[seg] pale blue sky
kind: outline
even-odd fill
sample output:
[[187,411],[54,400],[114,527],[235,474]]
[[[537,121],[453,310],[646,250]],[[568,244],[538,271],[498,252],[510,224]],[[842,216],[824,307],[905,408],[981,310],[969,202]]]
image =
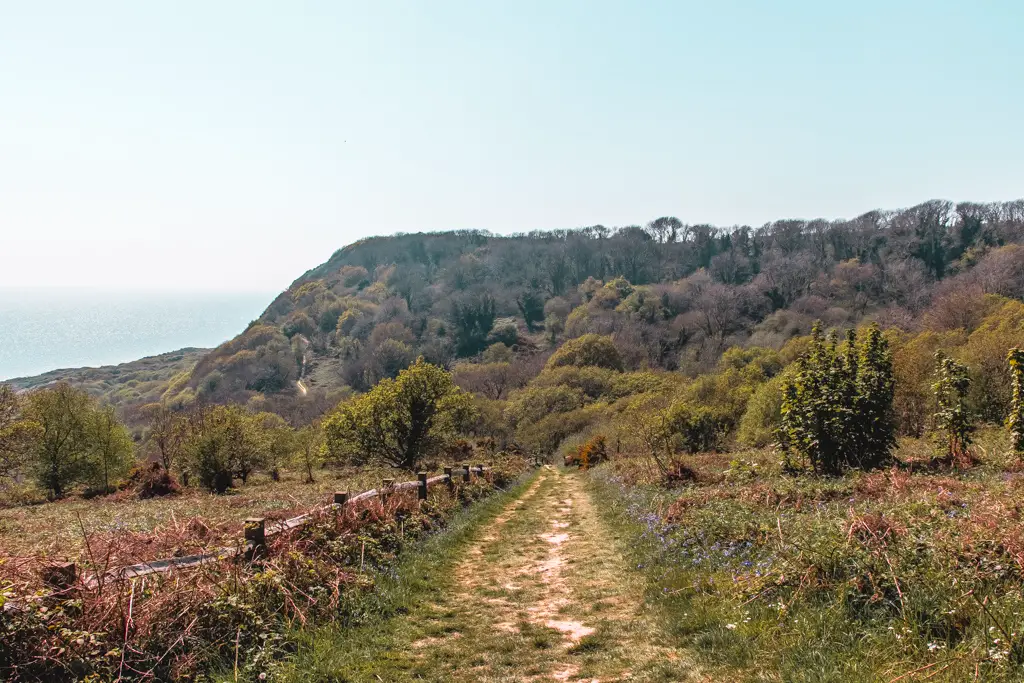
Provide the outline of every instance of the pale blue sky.
[[895,208],[931,198],[994,200],[1024,196],[1024,40],[1024,5],[1016,1],[682,2],[517,1],[343,2],[0,2],[0,285],[274,291],[358,237],[401,231],[481,228],[498,232],[640,222],[669,213],[689,222],[758,224],[780,217],[848,217],[872,208]]

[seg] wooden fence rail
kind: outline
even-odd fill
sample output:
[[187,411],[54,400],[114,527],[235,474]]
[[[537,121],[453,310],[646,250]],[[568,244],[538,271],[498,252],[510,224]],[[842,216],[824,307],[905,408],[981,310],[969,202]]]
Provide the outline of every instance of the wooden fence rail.
[[[350,497],[348,492],[335,492],[332,502],[299,516],[266,526],[264,518],[251,518],[244,521],[243,537],[237,545],[221,547],[205,553],[155,560],[118,568],[83,578],[82,585],[88,589],[97,589],[105,583],[122,581],[159,573],[192,568],[241,556],[250,559],[258,555],[266,543],[267,538],[302,527],[313,519],[318,511],[326,509],[337,510],[349,505],[394,493],[417,490],[419,500],[425,500],[429,487],[441,483],[452,485],[457,481],[470,482],[472,474],[482,476],[491,467],[463,465],[457,468],[444,468],[445,473],[428,478],[427,473],[419,472],[417,480],[397,483],[389,479],[379,488],[366,491]],[[66,589],[75,583],[76,571],[74,562],[48,567],[43,577],[56,588]]]

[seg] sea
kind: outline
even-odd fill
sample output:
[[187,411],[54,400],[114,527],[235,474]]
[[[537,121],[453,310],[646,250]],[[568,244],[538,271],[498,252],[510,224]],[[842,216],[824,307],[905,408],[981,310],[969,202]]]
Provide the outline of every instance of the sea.
[[0,289],[0,380],[33,375],[56,369],[116,364],[187,347],[211,348],[243,331],[250,322],[258,317],[274,297],[274,293],[235,293],[113,292],[86,290],[32,289]]

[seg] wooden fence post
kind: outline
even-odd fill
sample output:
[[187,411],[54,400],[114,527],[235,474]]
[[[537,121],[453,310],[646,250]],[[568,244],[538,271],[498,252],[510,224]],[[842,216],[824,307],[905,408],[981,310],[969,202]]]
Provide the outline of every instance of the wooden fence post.
[[425,472],[418,472],[417,476],[419,481],[418,492],[418,499],[423,501],[427,499],[428,487],[427,480],[429,475]]
[[341,492],[335,492],[333,496],[333,500],[334,504],[339,506],[343,506],[347,503],[349,494],[346,490]]
[[468,484],[471,480],[470,464],[462,464],[463,474],[463,481]]
[[448,477],[446,483],[450,491],[454,491],[455,483],[453,472],[453,467],[447,466],[443,468],[444,474]]
[[42,571],[42,577],[44,582],[52,587],[64,590],[70,588],[74,585],[76,578],[76,564],[72,562],[55,564],[44,567]]
[[245,553],[245,560],[251,561],[264,554],[266,549],[265,518],[249,518],[244,521],[244,539],[248,547]]

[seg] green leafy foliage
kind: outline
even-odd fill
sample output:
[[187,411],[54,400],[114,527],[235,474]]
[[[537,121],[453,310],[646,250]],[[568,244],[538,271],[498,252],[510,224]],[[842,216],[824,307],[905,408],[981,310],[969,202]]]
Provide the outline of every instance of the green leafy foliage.
[[438,455],[448,443],[454,440],[460,429],[467,428],[475,419],[476,411],[469,395],[455,385],[450,373],[419,358],[412,366],[400,372],[396,380],[384,379],[366,394],[342,403],[325,422],[328,448],[333,459],[356,462],[377,461],[414,471],[423,459]]
[[93,490],[105,493],[112,492],[116,483],[122,480],[128,473],[135,462],[134,445],[130,434],[125,426],[118,421],[114,408],[109,406],[92,410],[88,416],[86,429],[92,452],[92,470],[88,480]]
[[1010,369],[1012,394],[1009,415],[1007,419],[1007,426],[1011,437],[1013,450],[1018,453],[1024,453],[1024,350],[1018,347],[1014,347],[1009,351],[1007,359]]
[[26,469],[41,487],[55,497],[61,497],[77,484],[92,484],[102,490],[109,490],[114,482],[127,473],[134,459],[131,439],[124,427],[117,420],[112,409],[102,409],[88,394],[65,383],[33,392],[27,396],[26,415],[38,428],[29,448]]
[[807,462],[815,472],[838,474],[847,468],[870,469],[885,464],[896,441],[892,414],[893,382],[891,357],[886,342],[877,326],[873,326],[859,342],[855,331],[851,330],[844,345],[840,346],[834,333],[826,338],[815,325],[808,353],[798,360],[795,374],[784,386],[782,407],[783,441],[788,456],[798,462]]
[[624,370],[623,360],[618,350],[610,337],[593,334],[586,334],[580,337],[568,341],[548,360],[547,368],[551,369],[566,366],[585,367],[589,366],[614,370],[620,372]]
[[974,427],[966,399],[971,383],[967,367],[954,359],[947,357],[940,351],[935,353],[936,369],[936,382],[932,385],[938,407],[934,417],[937,428],[945,432],[945,448],[948,455],[954,457],[962,456],[971,442],[971,437]]
[[252,472],[266,463],[270,449],[270,439],[258,417],[239,406],[215,406],[199,411],[194,415],[190,434],[184,446],[188,470],[203,486],[212,492],[223,493],[231,487],[235,478],[245,481]]
[[0,477],[11,477],[19,473],[24,465],[33,443],[40,436],[41,428],[38,423],[30,419],[26,413],[27,403],[21,398],[6,384],[0,384]]

